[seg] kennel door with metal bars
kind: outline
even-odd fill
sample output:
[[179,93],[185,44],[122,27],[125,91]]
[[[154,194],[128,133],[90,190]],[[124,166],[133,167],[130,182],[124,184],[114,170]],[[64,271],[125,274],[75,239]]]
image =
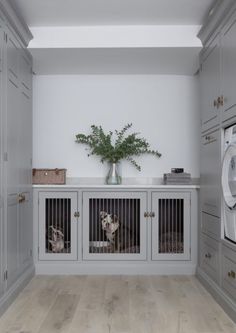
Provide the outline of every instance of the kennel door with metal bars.
[[186,192],[179,193],[165,192],[152,192],[152,210],[155,215],[152,219],[152,260],[190,260],[190,193]]
[[78,192],[68,192],[64,191],[58,192],[39,192],[39,260],[77,260],[77,241],[78,199]]
[[83,259],[90,260],[146,260],[146,248],[147,224],[144,216],[147,206],[147,192],[105,192],[83,192]]

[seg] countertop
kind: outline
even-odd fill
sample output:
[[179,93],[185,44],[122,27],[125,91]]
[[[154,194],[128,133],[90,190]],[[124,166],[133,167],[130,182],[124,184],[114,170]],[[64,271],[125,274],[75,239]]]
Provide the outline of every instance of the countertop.
[[52,185],[48,184],[42,185],[37,184],[33,185],[33,188],[54,188],[56,189],[63,188],[67,189],[72,188],[90,188],[97,189],[95,188],[104,189],[129,189],[127,188],[134,189],[145,189],[149,188],[160,189],[198,189],[200,188],[198,179],[193,179],[191,184],[171,185],[164,185],[162,178],[126,178],[122,179],[122,185],[109,185],[105,184],[104,178],[67,178],[66,184],[60,185]]

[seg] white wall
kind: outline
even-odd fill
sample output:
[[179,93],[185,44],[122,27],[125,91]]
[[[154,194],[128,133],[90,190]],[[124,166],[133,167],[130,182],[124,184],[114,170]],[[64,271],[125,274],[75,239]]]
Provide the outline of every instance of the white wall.
[[140,131],[142,136],[148,139],[153,149],[157,149],[163,154],[159,160],[149,155],[138,159],[142,167],[141,173],[126,162],[122,163],[122,177],[162,177],[163,173],[170,171],[170,167],[184,167],[186,171],[191,172],[193,177],[199,177],[199,128],[200,124],[198,102],[198,87],[196,77],[186,76],[106,75],[54,76],[35,76],[34,81],[33,120],[34,118],[33,167],[51,168],[60,167],[67,168],[69,177],[103,177],[107,171],[107,166],[100,163],[96,158],[87,156],[84,146],[75,143],[75,135],[80,132],[89,133],[89,128],[91,124],[101,125],[107,130],[119,129],[128,122],[133,122],[133,131]]

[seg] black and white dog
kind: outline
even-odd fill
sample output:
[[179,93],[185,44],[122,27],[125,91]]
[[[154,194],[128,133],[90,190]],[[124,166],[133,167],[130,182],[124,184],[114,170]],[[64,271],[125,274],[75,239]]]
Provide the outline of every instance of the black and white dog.
[[117,215],[113,214],[109,214],[108,212],[104,211],[100,211],[100,216],[102,228],[103,231],[105,231],[106,237],[114,252],[122,253],[127,250],[130,245],[131,237],[131,232],[129,228],[119,219]]
[[113,214],[109,214],[105,211],[101,211],[100,214],[101,223],[102,227],[102,230],[104,230],[106,234],[106,237],[110,244],[114,249],[115,250],[119,250],[120,248],[120,239],[119,235],[120,221],[117,216]]

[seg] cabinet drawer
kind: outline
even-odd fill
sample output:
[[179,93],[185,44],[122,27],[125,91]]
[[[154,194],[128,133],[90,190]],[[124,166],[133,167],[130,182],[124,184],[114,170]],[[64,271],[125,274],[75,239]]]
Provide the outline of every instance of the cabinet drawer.
[[220,234],[221,228],[220,219],[216,217],[206,213],[202,212],[202,222],[201,226],[202,232],[209,236],[214,238],[218,240],[220,238]]
[[236,252],[235,252],[228,248],[224,246],[223,245],[222,262],[222,286],[223,288],[230,296],[231,297],[236,300]]
[[202,266],[201,267],[209,277],[217,283],[219,283],[219,243],[216,241],[207,236],[203,235],[202,234],[201,241],[200,266]]

